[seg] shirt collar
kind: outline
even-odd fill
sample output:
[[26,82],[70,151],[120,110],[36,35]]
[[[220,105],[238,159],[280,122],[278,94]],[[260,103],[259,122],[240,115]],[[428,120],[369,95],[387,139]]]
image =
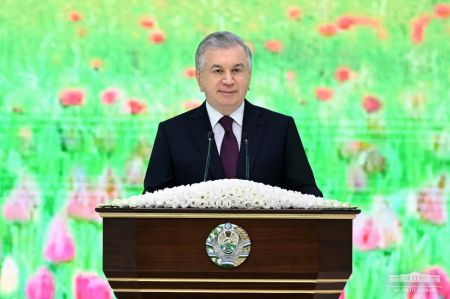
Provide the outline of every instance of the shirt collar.
[[[219,112],[215,109],[206,101],[206,107],[209,118],[211,123],[211,127],[214,128],[215,126],[224,115]],[[238,125],[242,127],[243,122],[244,110],[245,102],[244,100],[241,104],[230,116]]]

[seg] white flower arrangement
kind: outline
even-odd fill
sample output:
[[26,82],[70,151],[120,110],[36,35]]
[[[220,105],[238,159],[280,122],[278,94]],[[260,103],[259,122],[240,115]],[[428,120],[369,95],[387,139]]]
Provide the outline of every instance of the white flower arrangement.
[[124,199],[117,199],[103,203],[99,207],[142,208],[193,208],[234,209],[287,209],[291,208],[296,209],[346,209],[350,208],[349,204],[340,202],[336,200],[329,200],[301,193],[246,180],[232,179],[224,179],[220,180],[210,181],[187,185],[174,187],[134,196]]

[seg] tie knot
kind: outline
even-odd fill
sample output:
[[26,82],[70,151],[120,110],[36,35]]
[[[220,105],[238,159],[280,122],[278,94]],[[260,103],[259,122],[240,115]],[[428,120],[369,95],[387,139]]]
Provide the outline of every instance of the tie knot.
[[229,116],[223,116],[219,121],[219,122],[222,126],[226,132],[232,131],[232,127],[233,119]]

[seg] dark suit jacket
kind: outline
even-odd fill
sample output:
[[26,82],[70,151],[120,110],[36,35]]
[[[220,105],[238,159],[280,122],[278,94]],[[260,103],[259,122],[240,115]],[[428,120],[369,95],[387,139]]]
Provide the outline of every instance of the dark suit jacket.
[[[245,106],[242,132],[246,132],[250,140],[248,144],[249,152],[250,180],[322,197],[322,193],[316,185],[314,177],[303,147],[293,118],[253,105],[246,100]],[[144,182],[144,192],[151,192],[163,188],[202,182],[204,174],[208,145],[207,133],[212,130],[205,104],[204,102],[201,106],[163,122],[159,125]],[[211,147],[211,156],[208,180],[224,179],[224,175],[217,147],[213,139]],[[242,140],[240,149],[237,174],[237,178],[245,179],[245,145]]]

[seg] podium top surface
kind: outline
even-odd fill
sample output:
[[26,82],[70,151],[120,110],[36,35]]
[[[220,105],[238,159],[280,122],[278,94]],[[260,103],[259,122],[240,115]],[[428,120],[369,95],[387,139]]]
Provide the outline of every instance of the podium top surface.
[[346,208],[296,209],[236,209],[184,208],[129,208],[107,207],[99,207],[95,209],[103,218],[237,218],[260,219],[354,219],[361,211],[357,207]]

